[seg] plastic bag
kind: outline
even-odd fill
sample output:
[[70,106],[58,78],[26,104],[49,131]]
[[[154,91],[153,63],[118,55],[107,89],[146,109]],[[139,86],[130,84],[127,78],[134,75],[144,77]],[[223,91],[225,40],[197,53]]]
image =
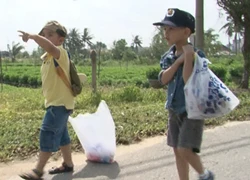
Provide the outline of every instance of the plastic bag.
[[100,103],[98,108],[96,112],[92,114],[87,113],[85,114],[79,114],[76,118],[69,117],[69,121],[76,133],[81,144],[85,151],[88,160],[91,161],[105,163],[111,163],[114,161],[114,157],[116,149],[115,125],[109,109],[105,101],[102,100]]
[[233,110],[238,105],[240,101],[216,75],[208,68],[208,64],[211,63],[208,59],[199,57],[196,53],[196,58],[193,71],[191,75],[184,88],[186,107],[188,118],[193,119],[204,119],[211,118],[220,117],[227,114]]

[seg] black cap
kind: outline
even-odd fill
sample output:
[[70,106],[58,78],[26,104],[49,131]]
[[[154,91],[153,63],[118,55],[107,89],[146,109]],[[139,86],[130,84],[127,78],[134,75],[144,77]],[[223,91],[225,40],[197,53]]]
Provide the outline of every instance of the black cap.
[[193,16],[189,13],[176,8],[170,8],[162,21],[160,22],[153,23],[153,25],[159,26],[163,26],[180,27],[186,27],[190,29],[193,34],[195,31],[195,20],[194,16]]

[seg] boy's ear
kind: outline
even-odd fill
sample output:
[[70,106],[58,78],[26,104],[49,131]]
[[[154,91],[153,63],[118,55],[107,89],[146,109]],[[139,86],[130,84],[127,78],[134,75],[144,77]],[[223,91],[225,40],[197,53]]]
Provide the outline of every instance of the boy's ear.
[[59,40],[60,43],[63,43],[65,39],[64,37],[60,37]]
[[185,33],[188,38],[192,33],[190,29],[189,28],[185,28]]

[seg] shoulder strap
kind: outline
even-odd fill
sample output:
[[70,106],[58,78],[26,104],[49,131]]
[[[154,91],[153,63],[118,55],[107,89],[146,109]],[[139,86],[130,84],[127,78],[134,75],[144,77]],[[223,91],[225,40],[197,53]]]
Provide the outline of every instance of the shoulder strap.
[[[65,73],[64,72],[55,59],[52,60],[54,60],[54,64],[56,68],[56,71],[58,75],[62,80],[64,83],[70,90],[72,92],[71,84],[68,80]],[[69,59],[69,63],[71,63],[70,60],[70,55],[68,51],[67,51]],[[69,69],[71,65],[72,64],[69,64]]]

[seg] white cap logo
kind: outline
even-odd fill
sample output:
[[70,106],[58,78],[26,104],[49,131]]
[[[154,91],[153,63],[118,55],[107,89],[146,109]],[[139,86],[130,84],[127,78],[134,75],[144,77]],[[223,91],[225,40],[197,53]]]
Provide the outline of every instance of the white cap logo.
[[175,11],[172,9],[168,9],[167,15],[165,16],[169,17],[172,17],[174,15]]

